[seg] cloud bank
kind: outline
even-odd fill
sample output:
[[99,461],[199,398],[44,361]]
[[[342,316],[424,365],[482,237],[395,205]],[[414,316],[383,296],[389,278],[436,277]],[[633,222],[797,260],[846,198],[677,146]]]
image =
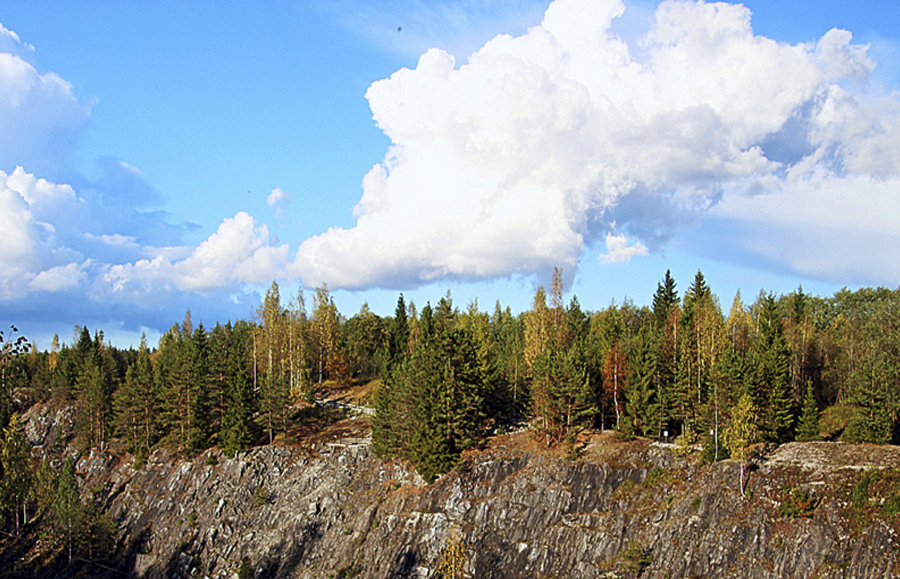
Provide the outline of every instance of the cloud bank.
[[[384,159],[365,176],[354,227],[331,229],[300,244],[292,268],[306,284],[348,288],[403,287],[447,277],[462,279],[545,273],[558,265],[575,266],[588,251],[605,242],[601,263],[613,263],[663,248],[678,230],[715,210],[748,226],[755,220],[767,220],[773,236],[793,227],[814,228],[820,224],[802,217],[808,204],[829,203],[845,187],[854,187],[851,202],[868,209],[834,214],[833,226],[846,233],[854,252],[867,246],[868,217],[883,197],[896,198],[899,191],[898,97],[869,95],[865,84],[875,65],[847,31],[833,29],[813,44],[788,45],[754,34],[749,10],[738,4],[663,1],[646,36],[633,46],[612,34],[611,25],[626,9],[620,0],[557,0],[550,5],[540,25],[519,36],[497,35],[459,66],[452,55],[436,48],[423,53],[415,69],[403,69],[371,85],[366,95],[376,122],[393,143]],[[878,280],[897,276],[874,262],[862,271],[845,259],[850,251],[829,255],[827,246],[807,253],[769,255],[794,271],[824,276],[859,275]],[[769,221],[775,206],[790,210]],[[888,227],[885,236],[897,237],[896,227]]]

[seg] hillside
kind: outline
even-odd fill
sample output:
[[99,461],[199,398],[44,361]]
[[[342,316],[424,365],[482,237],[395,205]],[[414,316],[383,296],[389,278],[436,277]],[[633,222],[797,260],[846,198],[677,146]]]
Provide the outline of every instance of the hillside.
[[[215,449],[187,461],[158,451],[137,471],[130,457],[95,451],[77,461],[83,490],[100,496],[117,526],[116,555],[100,566],[66,565],[60,556],[47,568],[33,552],[14,566],[6,557],[8,574],[58,576],[80,570],[91,575],[163,577],[233,577],[242,565],[259,577],[433,577],[452,546],[468,577],[667,577],[704,576],[781,577],[887,577],[900,575],[900,447],[829,443],[789,443],[760,456],[751,472],[746,500],[737,491],[738,465],[731,460],[703,466],[695,453],[641,439],[622,441],[612,432],[584,432],[574,457],[540,447],[528,431],[492,437],[481,450],[466,452],[459,467],[429,486],[406,464],[381,462],[371,449],[367,418],[346,418],[298,444],[261,446],[230,459]],[[39,428],[29,429],[32,442],[41,443]]]

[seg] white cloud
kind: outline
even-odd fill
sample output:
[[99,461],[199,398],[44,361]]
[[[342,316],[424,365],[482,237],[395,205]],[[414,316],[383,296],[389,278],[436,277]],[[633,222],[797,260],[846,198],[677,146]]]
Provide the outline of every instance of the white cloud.
[[618,264],[627,263],[634,257],[648,255],[648,248],[639,242],[629,246],[627,238],[624,234],[618,234],[608,233],[606,239],[607,254],[601,254],[598,261],[602,264]]
[[34,49],[31,45],[24,43],[15,32],[6,28],[0,22],[0,53],[8,53],[28,61],[33,57]]
[[664,243],[687,220],[694,219],[729,196],[781,190],[789,181],[820,172],[830,179],[844,171],[890,176],[898,162],[896,96],[885,98],[877,114],[839,82],[847,79],[864,80],[873,68],[864,46],[854,45],[846,31],[830,31],[815,45],[787,45],[753,34],[749,10],[738,4],[669,1],[659,5],[653,26],[638,48],[611,34],[611,23],[625,8],[619,0],[558,0],[549,6],[543,21],[520,36],[497,35],[459,67],[451,55],[436,48],[423,53],[415,69],[402,69],[370,86],[367,95],[376,123],[393,142],[386,157],[365,176],[354,228],[333,228],[300,244],[292,269],[309,285],[355,288],[417,284],[443,277],[475,278],[544,272],[556,265],[573,266],[590,245],[599,243],[615,219],[637,239],[630,247],[622,236],[607,234],[608,260],[621,259]]
[[0,244],[0,299],[6,300],[24,296],[33,285],[35,278],[46,268],[51,268],[63,261],[79,256],[59,244],[56,223],[76,214],[80,204],[71,187],[67,185],[58,185],[25,172],[20,166],[11,173],[7,174],[0,169]]
[[30,292],[65,292],[89,282],[98,298],[137,302],[150,298],[159,298],[175,291],[190,292],[209,292],[218,288],[267,283],[278,277],[283,277],[289,249],[287,245],[276,246],[265,225],[257,223],[249,214],[241,212],[223,221],[215,233],[195,247],[179,246],[156,247],[141,243],[135,236],[118,233],[98,233],[82,230],[85,223],[91,224],[91,214],[110,210],[108,206],[92,206],[67,184],[56,184],[17,167],[11,174],[0,171],[0,300],[24,299]]
[[47,171],[59,165],[61,159],[67,156],[70,151],[72,142],[89,117],[89,107],[80,103],[73,94],[71,85],[55,73],[40,73],[29,60],[33,53],[33,49],[20,41],[16,34],[0,25],[0,169],[10,170],[17,165],[24,165],[32,170]]
[[2,243],[0,243],[0,299],[9,299],[17,294],[33,273],[32,263],[35,257],[38,240],[33,217],[27,204],[17,192],[3,186],[0,174],[0,231],[2,231]]
[[0,171],[0,180],[5,180],[5,186],[21,195],[26,203],[35,210],[42,213],[51,213],[56,210],[65,211],[70,220],[73,216],[73,212],[77,212],[82,201],[78,199],[74,190],[69,184],[56,184],[33,174],[26,172],[22,166],[18,166],[8,175]]
[[268,207],[273,210],[274,214],[279,219],[283,218],[284,210],[282,204],[290,201],[289,196],[279,187],[277,187],[271,191],[266,200]]
[[214,234],[194,248],[162,248],[151,258],[129,263],[109,266],[99,282],[98,289],[111,296],[127,300],[134,300],[157,291],[178,291],[207,292],[219,288],[244,284],[262,284],[284,275],[284,265],[288,262],[288,245],[272,246],[266,225],[260,225],[247,213],[239,212],[232,218],[225,219]]
[[28,284],[29,288],[36,291],[57,292],[74,289],[87,279],[87,274],[79,264],[71,263],[64,266],[57,266],[41,272],[36,275]]

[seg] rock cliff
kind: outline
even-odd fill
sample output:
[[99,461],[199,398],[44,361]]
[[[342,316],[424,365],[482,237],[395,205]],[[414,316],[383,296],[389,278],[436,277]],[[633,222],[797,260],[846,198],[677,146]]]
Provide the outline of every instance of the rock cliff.
[[100,493],[118,527],[119,573],[148,577],[234,577],[242,563],[258,577],[431,577],[453,559],[472,577],[900,577],[900,508],[900,450],[896,447],[856,447],[831,443],[791,443],[762,456],[750,476],[745,499],[738,490],[739,466],[731,460],[702,466],[696,453],[643,440],[622,442],[610,432],[585,435],[575,457],[541,449],[527,432],[494,437],[483,449],[464,455],[459,468],[427,486],[407,465],[382,462],[375,457],[362,418],[340,433],[305,446],[263,446],[228,459],[215,449],[187,461],[158,451],[138,470],[127,457],[95,452],[76,463],[86,488]]

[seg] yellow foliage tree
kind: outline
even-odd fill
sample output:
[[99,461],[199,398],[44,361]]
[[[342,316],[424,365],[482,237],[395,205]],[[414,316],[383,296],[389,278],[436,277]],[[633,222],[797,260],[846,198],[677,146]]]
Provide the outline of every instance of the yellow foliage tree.
[[454,525],[448,532],[445,539],[445,545],[441,553],[441,560],[437,570],[437,574],[445,579],[460,579],[468,576],[466,570],[468,563],[468,558],[464,541],[460,529]]
[[756,410],[752,397],[748,394],[744,394],[732,409],[730,421],[725,430],[724,434],[725,444],[731,449],[732,457],[740,462],[740,487],[741,495],[744,496],[744,474],[745,466],[749,462],[751,445],[756,442],[759,436],[759,432],[755,422]]

